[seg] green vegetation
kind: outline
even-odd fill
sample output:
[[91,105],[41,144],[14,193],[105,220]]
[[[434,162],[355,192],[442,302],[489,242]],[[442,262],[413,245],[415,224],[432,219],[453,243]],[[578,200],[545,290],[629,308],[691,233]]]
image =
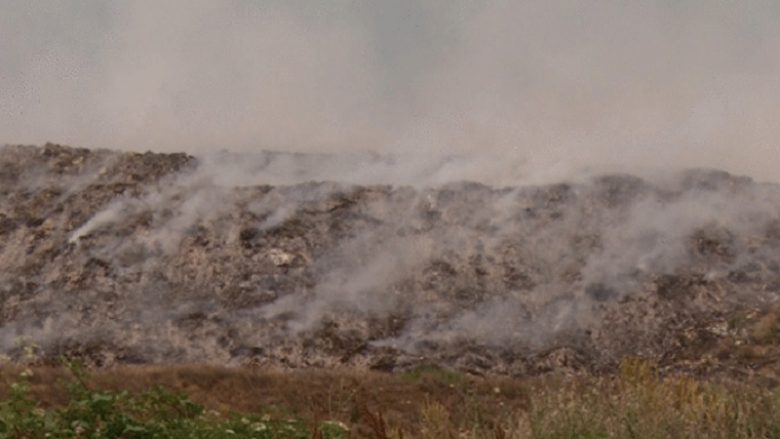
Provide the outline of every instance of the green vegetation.
[[66,362],[68,369],[72,372],[73,380],[67,384],[69,400],[63,407],[44,409],[30,395],[29,380],[33,375],[32,369],[25,369],[19,375],[19,380],[10,384],[8,397],[0,403],[0,437],[17,438],[229,438],[311,438],[313,432],[320,438],[346,438],[348,429],[337,422],[324,422],[313,428],[295,420],[274,420],[266,416],[230,414],[227,418],[215,413],[207,413],[202,406],[190,401],[187,397],[171,392],[160,386],[155,386],[139,394],[132,394],[126,391],[93,390],[87,383],[87,376],[77,363]]
[[615,374],[608,376],[576,375],[551,375],[529,379],[478,378],[429,366],[397,375],[350,371],[304,371],[280,373],[195,366],[124,368],[87,373],[77,363],[65,362],[65,367],[24,367],[7,365],[0,368],[0,438],[371,438],[376,439],[439,438],[780,438],[780,389],[747,380],[705,379],[682,375],[662,376],[651,362],[627,358]]

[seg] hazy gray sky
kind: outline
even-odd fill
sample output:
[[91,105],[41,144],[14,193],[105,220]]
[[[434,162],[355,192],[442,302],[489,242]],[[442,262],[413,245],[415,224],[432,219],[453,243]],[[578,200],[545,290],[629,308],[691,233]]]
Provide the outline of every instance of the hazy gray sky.
[[780,157],[780,1],[616,1],[320,0],[254,1],[232,0],[118,1],[77,0],[0,0],[0,143],[39,143],[51,141],[94,147],[200,151],[264,148],[280,150],[400,152],[428,156],[454,153],[488,155],[509,162],[596,164],[600,163],[702,166],[714,166],[776,180]]

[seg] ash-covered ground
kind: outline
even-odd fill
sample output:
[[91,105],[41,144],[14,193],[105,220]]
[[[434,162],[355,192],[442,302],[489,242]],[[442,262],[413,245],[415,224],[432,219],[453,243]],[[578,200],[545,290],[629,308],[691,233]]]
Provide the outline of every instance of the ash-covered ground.
[[560,369],[609,371],[627,356],[647,357],[667,368],[699,372],[755,373],[771,369],[780,357],[780,320],[775,303],[780,295],[780,187],[717,171],[693,170],[648,180],[628,175],[600,175],[557,184],[496,187],[467,182],[435,185],[358,185],[327,181],[275,184],[269,173],[330,158],[264,153],[249,157],[225,154],[201,160],[183,154],[127,153],[81,149],[49,144],[43,147],[7,146],[0,149],[0,350],[11,358],[22,355],[24,345],[37,344],[45,360],[69,354],[99,365],[150,363],[207,363],[288,368],[345,366],[393,371],[431,363],[470,372],[521,375]]

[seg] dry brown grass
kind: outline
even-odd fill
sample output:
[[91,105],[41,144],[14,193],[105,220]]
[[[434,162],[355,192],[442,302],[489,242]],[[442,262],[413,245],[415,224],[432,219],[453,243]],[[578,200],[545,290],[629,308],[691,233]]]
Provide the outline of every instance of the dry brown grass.
[[543,380],[536,384],[531,419],[532,437],[591,437],[706,438],[780,437],[780,391],[748,383],[698,379],[685,375],[660,377],[652,364],[639,360],[625,360],[616,377],[593,377],[562,382],[551,382]]
[[[527,409],[528,401],[525,382],[504,378],[482,379],[460,375],[434,368],[424,369],[406,374],[389,374],[348,370],[327,371],[319,370],[280,372],[249,369],[191,365],[187,366],[142,366],[93,371],[88,385],[95,388],[139,392],[158,384],[184,394],[208,409],[224,413],[233,412],[266,414],[277,417],[292,417],[306,419],[336,419],[352,425],[360,431],[376,430],[379,416],[388,430],[412,432],[421,429],[422,415],[435,404],[460,424],[487,425],[499,421],[494,406],[513,411]],[[30,381],[31,394],[45,406],[62,405],[67,399],[67,392],[62,384],[71,378],[67,370],[57,367],[36,367]],[[8,385],[17,378],[20,369],[8,366],[0,370],[0,399],[7,393]]]
[[[524,379],[471,377],[430,367],[406,374],[389,374],[349,370],[325,371],[318,370],[281,372],[201,366],[143,366],[94,371],[87,385],[95,388],[138,392],[159,384],[185,394],[208,409],[222,413],[236,412],[305,419],[314,425],[324,420],[338,420],[350,426],[353,437],[386,438],[497,438],[550,437],[780,437],[780,392],[748,383],[698,379],[686,376],[660,376],[652,364],[639,360],[626,360],[616,375],[603,377],[554,375]],[[71,378],[64,368],[34,367],[30,382],[32,394],[44,407],[62,405],[68,396],[61,384]],[[18,377],[19,368],[8,366],[0,368],[0,398],[5,398],[9,384]]]

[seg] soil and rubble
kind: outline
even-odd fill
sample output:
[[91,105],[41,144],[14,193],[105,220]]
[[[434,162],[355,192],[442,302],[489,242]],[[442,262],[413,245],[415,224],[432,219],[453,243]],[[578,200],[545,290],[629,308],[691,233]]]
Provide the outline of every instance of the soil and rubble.
[[25,344],[37,344],[46,360],[75,355],[99,366],[146,363],[213,363],[285,368],[343,366],[397,371],[428,363],[478,374],[526,375],[555,370],[611,371],[626,355],[650,358],[665,368],[699,373],[770,374],[780,355],[780,187],[717,171],[691,170],[652,181],[628,175],[598,175],[586,180],[538,186],[492,187],[469,181],[438,186],[352,185],[331,181],[272,186],[263,180],[263,163],[279,159],[279,153],[259,153],[250,184],[227,184],[215,177],[220,170],[186,154],[128,153],[47,144],[43,147],[10,145],[0,149],[0,351],[11,358],[22,355]]

